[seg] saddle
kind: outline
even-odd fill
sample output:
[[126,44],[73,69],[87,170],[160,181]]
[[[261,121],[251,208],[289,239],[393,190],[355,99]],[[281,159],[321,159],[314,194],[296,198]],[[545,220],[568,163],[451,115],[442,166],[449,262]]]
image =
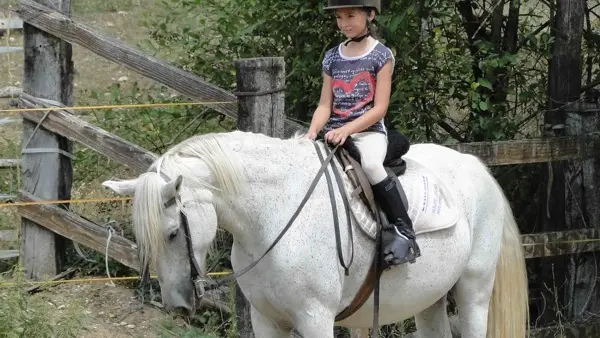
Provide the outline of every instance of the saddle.
[[[359,196],[363,202],[367,205],[373,216],[377,213],[376,203],[370,182],[367,177],[362,168],[359,150],[350,136],[338,151],[336,157],[342,165],[346,174],[351,182],[354,189],[351,194],[354,197]],[[408,210],[408,200],[399,180],[398,177],[404,174],[406,170],[406,163],[402,158],[408,151],[410,147],[410,143],[408,139],[395,129],[390,129],[387,136],[388,142],[386,157],[383,163],[385,169],[390,177],[394,180],[399,191],[405,208]]]
[[[334,156],[341,164],[354,189],[350,195],[354,197],[359,196],[371,213],[374,219],[378,221],[382,227],[390,226],[386,220],[382,218],[376,203],[371,185],[361,165],[361,157],[358,148],[353,142],[352,137],[348,137],[343,145],[338,147]],[[395,130],[390,129],[387,136],[388,144],[386,155],[383,165],[387,173],[395,182],[403,203],[408,211],[408,200],[398,178],[406,172],[406,163],[402,158],[408,151],[410,147],[408,139]],[[381,265],[379,245],[376,245],[375,257],[367,275],[354,298],[348,306],[336,316],[336,322],[344,319],[352,315],[364,304],[371,294],[375,290],[375,299],[374,327],[378,327],[378,310],[379,280],[383,270]],[[342,258],[339,233],[339,227],[333,200],[333,194],[330,177],[326,173],[333,210],[337,249],[340,262],[348,276],[348,267]],[[342,197],[349,218],[348,199]],[[323,163],[323,158],[319,151],[319,148],[315,145],[320,158]],[[348,221],[350,236],[352,236],[350,222]],[[323,141],[323,133],[317,137]],[[334,169],[339,184],[339,176]]]

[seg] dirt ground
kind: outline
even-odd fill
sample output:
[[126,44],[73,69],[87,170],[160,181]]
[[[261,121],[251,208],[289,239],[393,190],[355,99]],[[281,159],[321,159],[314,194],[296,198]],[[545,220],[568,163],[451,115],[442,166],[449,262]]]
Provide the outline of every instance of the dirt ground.
[[112,286],[108,283],[68,284],[64,283],[44,290],[34,295],[34,297],[41,297],[47,302],[55,306],[57,311],[61,311],[72,302],[76,300],[81,307],[84,323],[78,336],[82,338],[101,338],[160,337],[161,328],[165,331],[165,323],[175,323],[179,326],[186,324],[180,319],[175,319],[164,311],[149,303],[142,305],[134,296],[134,290],[121,285]]

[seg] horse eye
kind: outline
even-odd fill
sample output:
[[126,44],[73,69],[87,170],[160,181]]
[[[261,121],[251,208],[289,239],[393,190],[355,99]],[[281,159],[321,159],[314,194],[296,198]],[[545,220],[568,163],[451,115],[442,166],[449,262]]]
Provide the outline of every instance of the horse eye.
[[172,232],[169,236],[169,240],[173,240],[178,234],[179,229],[176,229],[176,230]]

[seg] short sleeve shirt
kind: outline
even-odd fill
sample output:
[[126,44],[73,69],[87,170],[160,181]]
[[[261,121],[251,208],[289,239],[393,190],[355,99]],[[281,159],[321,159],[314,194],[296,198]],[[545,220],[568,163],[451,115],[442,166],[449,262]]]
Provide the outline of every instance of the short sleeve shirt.
[[[351,57],[342,55],[342,44],[327,51],[322,63],[323,71],[332,77],[333,100],[332,113],[324,129],[329,130],[338,128],[364,114],[374,106],[375,92],[377,74],[390,59],[394,64],[395,60],[391,50],[378,41],[375,41],[374,45],[362,55]],[[386,133],[383,119],[364,130]]]

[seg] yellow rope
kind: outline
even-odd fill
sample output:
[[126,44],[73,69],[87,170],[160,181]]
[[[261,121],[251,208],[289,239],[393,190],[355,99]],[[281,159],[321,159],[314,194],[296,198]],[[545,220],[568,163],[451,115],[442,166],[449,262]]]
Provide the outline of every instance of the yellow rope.
[[[80,283],[92,283],[112,281],[119,281],[138,280],[140,277],[135,277],[122,277],[100,278],[93,278],[71,279],[66,280],[46,281],[25,282],[22,284],[33,285],[48,285],[57,284]],[[225,271],[223,272],[218,272],[208,273],[207,275],[212,277],[215,276],[224,276],[232,274],[230,271]],[[7,287],[16,286],[18,283],[10,282],[3,282],[5,283],[0,283],[0,287]],[[158,276],[151,276],[150,279],[156,279]]]
[[92,198],[82,199],[60,200],[54,200],[34,201],[28,202],[0,203],[0,208],[3,208],[15,206],[28,206],[33,205],[56,204],[63,204],[67,203],[71,204],[78,203],[88,203],[105,202],[120,201],[122,202],[132,200],[132,197],[117,197],[113,198]]
[[236,103],[236,101],[206,101],[204,102],[191,102],[169,103],[158,103],[136,104],[110,105],[82,106],[60,107],[47,107],[25,108],[0,109],[0,112],[7,113],[17,113],[35,111],[62,110],[83,110],[106,109],[118,109],[137,108],[160,107],[190,106],[203,105],[208,105],[227,104]]
[[521,245],[525,246],[533,246],[549,244],[570,244],[583,243],[596,242],[600,241],[600,238],[596,239],[582,239],[578,240],[560,241],[553,241],[534,243],[525,243]]

